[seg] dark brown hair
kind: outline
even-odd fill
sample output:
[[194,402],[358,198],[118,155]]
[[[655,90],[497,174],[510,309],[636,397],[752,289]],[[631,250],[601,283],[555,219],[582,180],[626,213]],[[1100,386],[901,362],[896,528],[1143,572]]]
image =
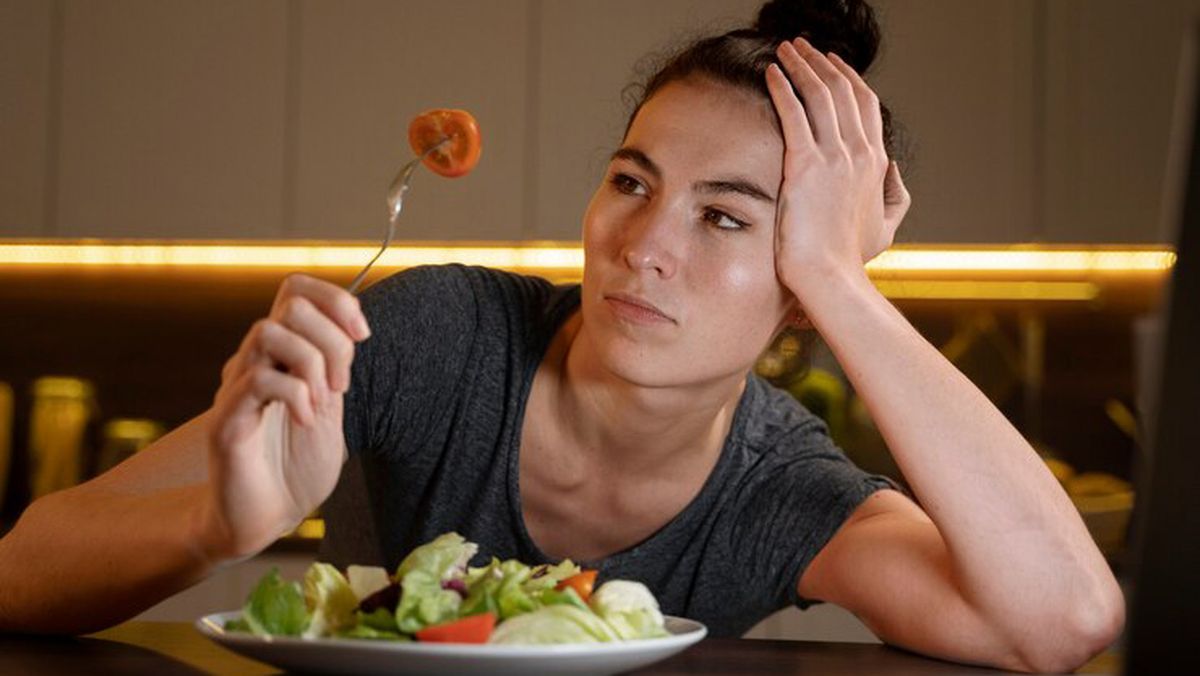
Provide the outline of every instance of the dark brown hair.
[[[769,99],[764,73],[770,63],[779,63],[774,52],[780,43],[803,36],[817,49],[825,53],[832,51],[865,77],[879,50],[880,32],[872,8],[862,0],[772,0],[761,8],[753,27],[734,30],[721,35],[702,38],[694,41],[662,63],[644,83],[633,87],[634,106],[626,125],[625,135],[643,105],[666,84],[695,76],[705,76],[719,82],[756,92]],[[897,133],[889,109],[881,103],[884,144],[890,158],[897,159]]]

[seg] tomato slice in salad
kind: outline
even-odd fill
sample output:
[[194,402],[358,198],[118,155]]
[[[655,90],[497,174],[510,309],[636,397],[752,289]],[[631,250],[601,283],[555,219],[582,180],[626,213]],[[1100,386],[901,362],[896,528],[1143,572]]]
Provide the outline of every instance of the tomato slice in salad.
[[409,143],[416,154],[421,155],[444,139],[449,139],[424,159],[424,164],[434,172],[447,177],[460,177],[471,171],[478,162],[481,154],[481,137],[477,122],[468,111],[455,109],[434,109],[422,113],[413,119],[409,128]]
[[496,625],[496,616],[489,612],[469,616],[445,623],[426,627],[417,631],[416,636],[419,641],[426,642],[455,643],[486,643]]
[[579,573],[563,580],[555,588],[561,591],[568,587],[573,588],[583,601],[586,603],[593,591],[598,570],[584,570]]

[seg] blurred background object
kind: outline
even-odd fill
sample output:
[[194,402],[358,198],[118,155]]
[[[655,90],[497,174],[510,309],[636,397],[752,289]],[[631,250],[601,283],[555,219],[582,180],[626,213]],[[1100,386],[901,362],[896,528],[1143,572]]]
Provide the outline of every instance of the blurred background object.
[[119,464],[163,435],[166,431],[161,423],[153,420],[133,418],[116,418],[106,422],[103,428],[103,442],[94,464],[92,475],[98,475]]
[[[13,409],[14,405],[12,388],[8,383],[0,381],[0,506],[3,506],[9,479],[9,474],[12,462],[13,420],[14,413]],[[1,527],[0,532],[4,532]]]
[[47,376],[36,379],[31,388],[33,398],[29,438],[29,455],[31,463],[30,486],[31,497],[35,499],[49,493],[76,485],[84,479],[88,459],[85,455],[85,441],[89,423],[94,419],[96,411],[93,385],[85,379],[60,376]]

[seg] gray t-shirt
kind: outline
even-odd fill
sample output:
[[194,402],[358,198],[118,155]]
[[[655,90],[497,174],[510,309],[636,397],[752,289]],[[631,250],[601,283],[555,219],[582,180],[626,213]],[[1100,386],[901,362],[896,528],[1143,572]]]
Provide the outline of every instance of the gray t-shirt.
[[[363,306],[374,335],[359,346],[345,403],[345,433],[350,455],[336,489],[322,509],[328,527],[320,557],[337,565],[371,564],[394,568],[408,551],[448,530],[480,544],[482,553],[533,564],[551,561],[532,541],[521,516],[518,457],[524,410],[533,377],[556,330],[579,308],[579,286],[555,287],[545,280],[482,268],[453,265],[410,269],[378,283],[363,294]],[[698,495],[673,519],[644,541],[599,561],[585,562],[604,578],[640,579],[656,594],[664,612],[704,621],[715,636],[737,636],[774,611],[792,604],[809,605],[795,590],[799,575],[849,515],[870,493],[894,484],[858,470],[830,440],[824,423],[783,392],[750,374],[718,462]]]

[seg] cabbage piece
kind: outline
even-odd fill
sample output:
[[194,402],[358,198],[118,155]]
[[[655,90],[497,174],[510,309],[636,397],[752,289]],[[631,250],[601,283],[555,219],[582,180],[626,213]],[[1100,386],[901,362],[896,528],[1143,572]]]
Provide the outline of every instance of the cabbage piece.
[[299,636],[309,624],[309,617],[304,596],[299,584],[295,582],[286,582],[281,579],[278,569],[273,567],[260,581],[249,597],[243,609],[242,618],[252,633],[262,636],[276,635]]
[[311,615],[311,621],[303,633],[303,637],[310,638],[326,636],[338,631],[352,627],[356,621],[355,613],[359,602],[347,580],[337,568],[327,563],[316,562],[311,565],[305,575],[304,582],[304,595],[307,608]]
[[559,604],[546,606],[535,611],[514,617],[498,625],[489,639],[489,643],[500,644],[550,644],[607,642],[619,640],[618,634],[602,619],[592,612],[570,605]]
[[646,586],[639,582],[624,580],[612,580],[603,584],[593,592],[589,600],[590,608],[602,618],[625,640],[668,636],[662,615],[656,599]]
[[478,545],[467,541],[459,534],[452,532],[441,535],[430,542],[414,549],[400,564],[395,575],[395,580],[402,584],[406,575],[414,571],[422,571],[432,575],[440,581],[454,577],[464,577],[467,571],[467,564],[478,550]]

